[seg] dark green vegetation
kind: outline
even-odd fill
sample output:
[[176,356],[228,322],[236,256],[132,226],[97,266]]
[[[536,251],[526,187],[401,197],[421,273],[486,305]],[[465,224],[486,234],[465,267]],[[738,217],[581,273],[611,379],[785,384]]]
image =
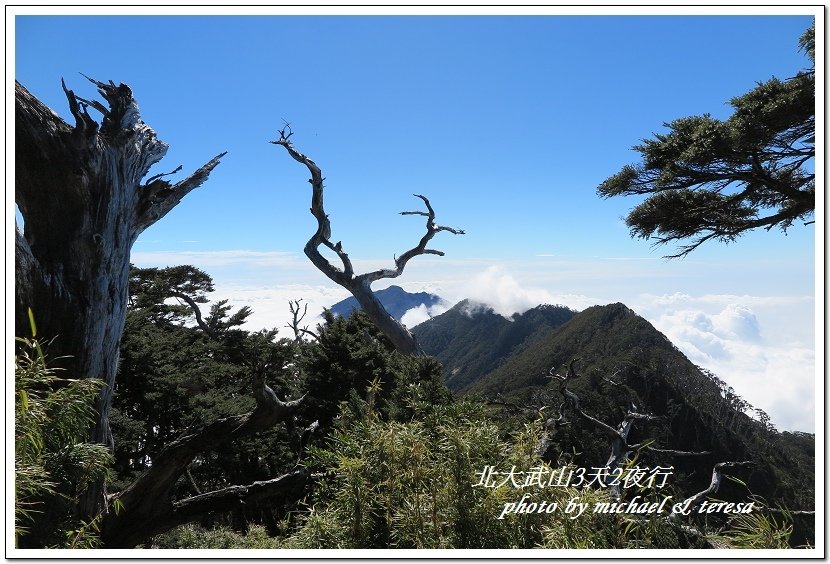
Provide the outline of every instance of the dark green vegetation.
[[624,168],[599,186],[598,193],[605,197],[624,195],[645,195],[647,199],[630,211],[626,219],[632,236],[653,240],[658,244],[691,240],[689,244],[680,247],[675,257],[686,255],[708,239],[731,242],[744,233],[757,228],[786,230],[795,223],[810,220],[815,207],[815,176],[812,165],[815,154],[815,73],[814,66],[815,30],[813,25],[801,38],[800,44],[813,66],[784,80],[774,78],[758,84],[753,90],[730,100],[734,113],[725,121],[706,115],[681,118],[664,125],[669,129],[633,148],[643,156],[642,164]]
[[[789,507],[810,508],[813,502],[812,436],[781,434],[743,414],[746,404],[715,377],[694,366],[644,320],[620,304],[593,308],[579,314],[561,307],[539,307],[509,321],[485,310],[467,316],[465,302],[419,326],[418,338],[427,345],[426,335],[442,335],[446,350],[460,350],[459,341],[484,352],[487,342],[511,343],[495,368],[464,390],[473,403],[452,401],[435,379],[438,366],[432,365],[431,378],[401,378],[395,362],[402,360],[362,316],[329,319],[321,331],[320,349],[303,365],[309,379],[309,395],[330,394],[328,400],[309,404],[311,411],[332,415],[330,436],[315,447],[307,464],[335,474],[321,482],[299,518],[283,541],[256,546],[305,547],[595,547],[701,547],[733,542],[761,526],[788,532],[784,536],[799,545],[812,541],[812,517],[757,514],[750,526],[742,516],[734,532],[725,518],[706,516],[711,528],[732,531],[720,539],[703,540],[661,520],[633,524],[624,518],[594,515],[571,524],[545,515],[512,515],[501,521],[493,518],[518,490],[474,488],[475,476],[486,465],[533,467],[546,462],[552,465],[602,466],[609,454],[608,440],[576,418],[555,430],[544,453],[537,449],[549,432],[538,417],[538,407],[556,412],[562,401],[547,377],[550,366],[560,366],[575,356],[583,357],[573,389],[581,396],[584,409],[614,426],[634,402],[641,412],[661,417],[657,421],[635,424],[631,442],[654,439],[653,448],[710,452],[695,458],[643,451],[638,463],[676,467],[671,494],[680,500],[707,487],[714,463],[727,460],[752,460],[757,464],[731,473],[740,481],[725,480],[715,499],[745,501],[751,498]],[[208,534],[192,528],[156,539],[157,546],[176,546],[182,535],[193,538]],[[544,499],[564,499],[574,491],[546,491]],[[602,489],[589,492],[595,501],[607,499]],[[336,408],[336,397],[349,399]],[[688,523],[702,526],[693,516]]]
[[[193,267],[177,267],[165,269],[132,269],[129,305],[125,331],[121,346],[121,366],[111,414],[111,424],[118,439],[115,444],[116,490],[123,489],[151,465],[162,450],[187,429],[253,409],[256,403],[250,391],[252,371],[267,370],[269,384],[280,397],[295,397],[296,383],[288,366],[294,353],[292,341],[276,339],[276,331],[247,332],[239,329],[251,311],[245,307],[232,314],[225,302],[214,303],[205,317],[185,301],[197,306],[206,303],[205,292],[213,290],[209,275]],[[217,446],[205,456],[195,458],[175,487],[179,498],[201,494],[232,484],[248,483],[273,477],[292,467],[297,458],[299,438],[291,435],[285,427],[278,426],[268,433]],[[254,502],[230,513],[229,522],[243,522],[252,515],[273,529],[275,521],[271,507]],[[202,325],[190,326],[197,312]],[[207,517],[205,523],[212,523],[214,518]]]
[[[698,491],[708,486],[713,463],[726,460],[751,460],[756,464],[740,476],[747,486],[723,485],[718,497],[740,499],[748,491],[791,508],[812,508],[814,501],[814,437],[804,433],[777,433],[764,412],[754,409],[714,375],[694,365],[655,328],[622,304],[590,307],[558,327],[550,328],[503,360],[500,364],[460,389],[463,397],[488,402],[498,409],[503,427],[520,426],[530,415],[544,409],[545,417],[557,417],[563,400],[551,376],[551,368],[561,373],[571,359],[580,359],[576,366],[578,377],[570,387],[579,396],[583,410],[615,428],[631,410],[660,417],[655,421],[635,422],[629,444],[650,440],[650,446],[664,450],[707,451],[706,456],[680,457],[645,451],[641,456],[648,464],[675,465],[683,491]],[[578,419],[554,428],[544,458],[554,462],[564,457],[585,466],[602,466],[609,457],[608,439],[593,426]],[[458,342],[466,342],[479,330],[487,332],[497,324],[488,315],[467,316],[461,331],[444,343],[445,350],[458,350]],[[447,325],[444,315],[454,322],[462,321],[459,306],[417,327],[426,335],[440,333]],[[797,520],[802,542],[811,536],[811,518]],[[549,306],[535,310],[557,311]],[[545,319],[537,317],[537,322],[547,326]],[[757,413],[757,421],[746,413]]]
[[413,328],[412,331],[426,353],[433,356],[443,364],[445,382],[451,390],[460,390],[490,372],[511,356],[525,349],[552,329],[571,319],[576,312],[562,306],[541,305],[508,319],[495,313],[489,307],[464,300],[446,312]]

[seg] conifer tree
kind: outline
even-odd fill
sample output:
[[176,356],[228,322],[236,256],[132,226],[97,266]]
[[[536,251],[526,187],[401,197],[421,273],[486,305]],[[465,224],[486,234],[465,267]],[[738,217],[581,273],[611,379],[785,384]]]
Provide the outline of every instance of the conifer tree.
[[658,245],[686,241],[670,258],[685,256],[709,239],[730,243],[746,232],[759,228],[770,230],[775,227],[785,231],[798,222],[811,223],[815,205],[815,176],[812,166],[815,154],[815,109],[814,24],[801,36],[800,45],[813,65],[784,80],[775,78],[759,83],[753,90],[730,100],[734,112],[727,120],[719,120],[708,114],[681,118],[665,124],[669,132],[656,134],[633,148],[642,155],[643,163],[626,167],[597,187],[600,196],[646,196],[645,200],[630,211],[625,220],[633,237],[651,239]]

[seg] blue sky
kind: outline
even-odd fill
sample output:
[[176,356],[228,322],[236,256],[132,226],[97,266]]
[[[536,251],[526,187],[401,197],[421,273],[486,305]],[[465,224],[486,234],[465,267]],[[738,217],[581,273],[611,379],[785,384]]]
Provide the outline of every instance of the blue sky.
[[[14,77],[59,114],[69,118],[60,78],[84,98],[97,96],[80,74],[130,85],[146,121],[171,148],[151,174],[170,171],[180,164],[189,173],[221,151],[229,152],[207,182],[137,241],[132,260],[145,266],[191,262],[215,276],[218,296],[259,309],[261,325],[281,325],[291,295],[322,307],[346,295],[309,265],[301,249],[316,226],[309,212],[308,172],[271,143],[285,119],[293,125],[295,146],[316,161],[327,178],[326,203],[335,239],[366,268],[384,265],[417,242],[423,232],[423,221],[397,212],[419,208],[413,192],[429,196],[441,223],[466,230],[466,236],[439,234],[433,244],[447,256],[415,258],[397,283],[412,291],[431,289],[453,301],[474,293],[507,311],[554,300],[580,309],[594,303],[625,302],[654,323],[698,363],[734,373],[736,391],[785,364],[787,351],[801,351],[796,370],[804,384],[797,397],[813,391],[816,227],[795,227],[787,234],[760,232],[729,245],[707,244],[681,262],[659,258],[671,250],[630,238],[621,218],[637,201],[630,199],[602,200],[595,195],[597,184],[638,158],[631,146],[663,129],[661,123],[692,114],[729,115],[728,100],[773,76],[785,79],[810,64],[796,43],[813,18],[807,15],[669,16],[604,16],[586,11],[586,16],[177,16],[18,16],[15,21]],[[811,414],[798,416],[795,395],[787,406],[773,407],[774,393],[754,399],[787,426],[812,427]],[[767,365],[746,375],[741,359],[752,345],[769,357]],[[736,322],[747,322],[750,332],[735,329]],[[716,337],[724,342],[707,350]]]

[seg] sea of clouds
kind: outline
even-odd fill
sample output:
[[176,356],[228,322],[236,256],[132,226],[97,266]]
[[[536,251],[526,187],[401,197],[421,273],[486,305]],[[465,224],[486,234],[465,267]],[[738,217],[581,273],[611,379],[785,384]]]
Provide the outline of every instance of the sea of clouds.
[[[513,276],[494,266],[477,274],[458,288],[447,287],[444,301],[429,307],[423,304],[408,311],[401,321],[410,328],[442,313],[465,297],[477,302],[508,318],[514,313],[521,313],[542,303],[559,304],[578,310],[621,300],[663,333],[694,363],[715,373],[747,401],[768,413],[778,429],[813,432],[815,428],[815,378],[814,301],[813,296],[771,297],[736,295],[642,294],[610,300],[577,294],[556,294],[542,288],[524,287]],[[322,310],[347,297],[348,293],[340,287],[296,285],[251,288],[229,285],[217,285],[215,294],[227,298],[234,307],[249,306],[254,310],[247,328],[280,327],[282,335],[291,336],[287,325],[291,318],[288,306],[290,300],[302,299],[309,312],[303,324],[313,328],[320,322]],[[424,288],[406,288],[412,293]]]

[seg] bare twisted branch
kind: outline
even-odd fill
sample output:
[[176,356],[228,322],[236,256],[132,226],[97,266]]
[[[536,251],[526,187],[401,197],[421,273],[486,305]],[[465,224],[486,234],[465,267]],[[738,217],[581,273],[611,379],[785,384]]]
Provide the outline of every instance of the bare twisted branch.
[[[310,158],[297,150],[289,139],[294,135],[288,123],[279,132],[280,138],[270,143],[283,146],[292,158],[306,167],[311,174],[312,196],[311,213],[317,220],[317,229],[305,245],[304,252],[314,265],[331,280],[349,290],[372,321],[390,340],[397,350],[403,354],[417,355],[423,352],[410,332],[389,314],[371,290],[371,284],[379,279],[400,277],[409,260],[415,256],[426,254],[444,256],[442,251],[426,248],[429,242],[439,231],[448,231],[454,234],[464,234],[464,231],[435,224],[435,210],[424,195],[415,195],[425,203],[427,211],[402,212],[402,215],[419,215],[427,218],[426,231],[419,244],[395,259],[395,268],[378,270],[356,275],[352,263],[341,242],[331,243],[331,225],[324,207],[324,179],[320,167]],[[320,245],[336,254],[342,264],[342,269],[330,263],[320,252]]]

